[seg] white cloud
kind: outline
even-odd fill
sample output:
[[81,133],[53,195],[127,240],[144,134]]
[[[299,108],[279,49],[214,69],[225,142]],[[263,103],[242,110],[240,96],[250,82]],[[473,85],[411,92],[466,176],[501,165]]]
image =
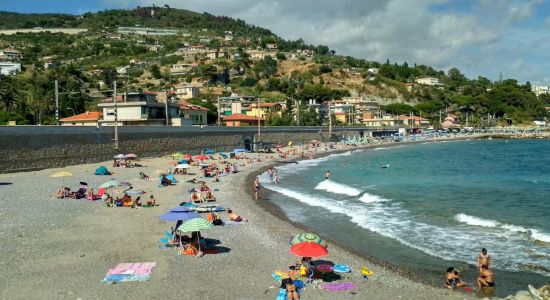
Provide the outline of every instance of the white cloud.
[[[507,51],[524,43],[522,39],[532,34],[527,30],[513,36],[516,40],[509,40],[510,30],[532,17],[535,10],[542,0],[477,0],[471,10],[454,9],[450,0],[319,0],[315,1],[297,0],[276,0],[268,1],[246,0],[191,0],[183,2],[178,0],[165,0],[164,3],[174,7],[240,18],[249,23],[267,28],[284,38],[291,39],[303,38],[307,43],[324,44],[342,54],[382,61],[388,58],[392,61],[424,64],[445,69],[456,66],[471,76],[480,75],[496,78],[499,74],[495,70],[520,58],[530,64],[529,58],[516,57],[512,54],[504,56],[494,51]],[[151,5],[151,0],[124,0],[124,6]],[[527,72],[515,75],[522,80],[529,80]],[[494,57],[506,57],[507,61],[500,61]],[[550,27],[550,16],[545,23]],[[431,9],[435,5],[439,5],[437,10]],[[502,44],[504,39],[510,44]],[[522,72],[521,68],[513,71]]]

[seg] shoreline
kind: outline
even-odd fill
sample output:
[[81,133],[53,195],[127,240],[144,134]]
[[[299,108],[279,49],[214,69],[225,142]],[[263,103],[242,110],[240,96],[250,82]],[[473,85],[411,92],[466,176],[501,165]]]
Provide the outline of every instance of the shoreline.
[[[274,162],[250,173],[245,180],[247,188],[246,191],[251,199],[261,208],[276,218],[306,232],[312,232],[308,226],[293,221],[288,218],[279,206],[269,201],[269,195],[277,193],[264,188],[261,193],[268,196],[256,200],[254,197],[253,184],[255,177],[264,173],[271,167],[276,167],[286,164],[279,162]],[[440,285],[436,285],[429,282],[415,272],[408,268],[391,263],[378,258],[367,253],[363,253],[336,240],[325,236],[321,232],[320,236],[328,242],[338,246],[353,255],[366,260],[378,266],[414,281],[423,285],[446,290]],[[414,145],[427,143],[431,143],[455,141],[482,140],[488,138],[483,136],[474,138],[470,137],[447,139],[427,141],[414,141],[389,143],[385,143],[356,147],[349,149],[338,149],[330,150],[314,155],[313,159],[317,159],[336,154],[346,153],[352,151],[367,151],[381,147],[388,147],[386,148]],[[300,159],[293,159],[298,162],[310,160],[306,158]]]

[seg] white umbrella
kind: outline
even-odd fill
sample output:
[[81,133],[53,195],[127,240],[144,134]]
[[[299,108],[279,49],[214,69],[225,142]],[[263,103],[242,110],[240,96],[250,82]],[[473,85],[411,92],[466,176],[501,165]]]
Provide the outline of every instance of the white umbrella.
[[175,167],[177,169],[186,169],[190,167],[190,165],[188,164],[180,164]]
[[116,159],[124,159],[127,157],[123,154],[118,154],[113,157]]

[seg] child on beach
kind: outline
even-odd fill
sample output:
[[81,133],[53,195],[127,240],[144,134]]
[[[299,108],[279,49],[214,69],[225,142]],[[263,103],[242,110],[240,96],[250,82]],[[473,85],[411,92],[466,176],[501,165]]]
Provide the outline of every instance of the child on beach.
[[155,206],[156,202],[156,200],[155,200],[153,195],[152,194],[147,202],[147,205],[150,206]]

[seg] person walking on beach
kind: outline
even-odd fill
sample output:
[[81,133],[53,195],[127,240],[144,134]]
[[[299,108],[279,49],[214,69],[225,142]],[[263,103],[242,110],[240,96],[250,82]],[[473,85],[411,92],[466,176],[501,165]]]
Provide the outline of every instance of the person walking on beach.
[[255,199],[257,200],[259,199],[259,195],[260,185],[259,179],[260,178],[256,177],[254,182],[253,184]]
[[482,248],[481,252],[478,257],[477,260],[478,269],[479,267],[481,273],[481,266],[485,265],[488,267],[490,266],[491,262],[491,257],[488,253],[486,249],[487,248]]
[[273,172],[274,181],[277,185],[279,182],[279,178],[277,169],[274,169]]
[[326,170],[328,171],[325,173],[325,179],[328,180],[330,179],[331,175],[330,170]]

